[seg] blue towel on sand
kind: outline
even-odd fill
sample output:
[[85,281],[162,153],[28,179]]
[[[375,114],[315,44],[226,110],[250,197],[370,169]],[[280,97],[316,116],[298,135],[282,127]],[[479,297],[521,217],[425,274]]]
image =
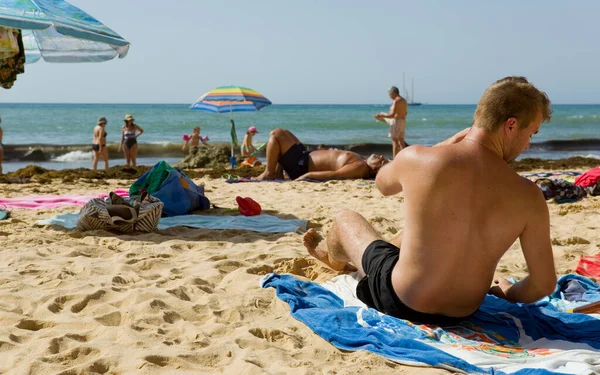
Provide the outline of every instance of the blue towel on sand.
[[600,372],[600,320],[584,314],[563,313],[546,300],[533,304],[513,304],[488,294],[480,309],[470,319],[459,326],[445,327],[418,325],[382,314],[349,297],[349,293],[355,293],[356,280],[349,275],[341,276],[332,280],[334,287],[298,280],[289,275],[279,275],[273,273],[262,278],[262,287],[274,287],[278,297],[289,304],[292,316],[304,323],[316,333],[337,347],[344,350],[367,350],[403,364],[428,365],[456,371],[487,374],[551,374],[568,373],[575,374]]
[[[307,229],[308,224],[307,220],[286,220],[270,215],[263,214],[256,216],[224,216],[192,215],[185,215],[161,218],[158,225],[158,229],[161,230],[176,226],[182,226],[195,228],[216,229],[230,229],[245,230],[268,233],[277,233],[296,232],[298,228]],[[75,228],[79,214],[76,213],[58,215],[46,220],[41,220],[36,223],[38,225],[59,225],[69,229]]]

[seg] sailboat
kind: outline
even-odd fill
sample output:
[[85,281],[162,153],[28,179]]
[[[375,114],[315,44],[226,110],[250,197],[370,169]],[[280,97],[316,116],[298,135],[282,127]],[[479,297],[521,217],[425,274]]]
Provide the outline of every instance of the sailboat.
[[407,99],[408,106],[420,106],[423,104],[422,103],[414,101],[414,79],[411,79],[411,94],[409,97],[405,84],[405,77],[403,72],[403,87],[405,95],[406,101]]

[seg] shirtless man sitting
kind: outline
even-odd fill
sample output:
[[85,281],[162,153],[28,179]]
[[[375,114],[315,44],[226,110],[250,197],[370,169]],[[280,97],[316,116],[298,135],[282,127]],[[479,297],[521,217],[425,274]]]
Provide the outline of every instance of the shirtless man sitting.
[[389,161],[382,156],[373,154],[366,159],[362,156],[351,151],[333,150],[317,150],[309,152],[293,133],[287,130],[279,128],[270,133],[266,148],[267,160],[266,170],[256,179],[263,180],[283,179],[284,169],[291,180],[300,180],[309,179],[322,181],[332,179],[363,179],[375,177],[380,168]]
[[[387,243],[360,214],[346,210],[338,214],[325,242],[313,229],[304,236],[304,243],[311,255],[337,271],[349,268],[349,262],[357,268],[362,278],[357,287],[357,296],[369,306],[392,316],[418,322],[436,324],[452,324],[475,313],[488,292],[512,302],[532,303],[550,294],[555,289],[556,279],[550,235],[549,213],[543,194],[535,184],[515,173],[507,164],[530,146],[530,139],[551,116],[550,102],[546,94],[538,90],[523,77],[507,77],[492,84],[485,92],[477,105],[473,125],[468,134],[436,147],[411,146],[400,152],[396,158],[377,175],[376,185],[382,194],[388,196],[404,192],[405,231]],[[494,277],[496,265],[515,240],[519,239],[529,272],[528,276],[514,284],[505,279]]]

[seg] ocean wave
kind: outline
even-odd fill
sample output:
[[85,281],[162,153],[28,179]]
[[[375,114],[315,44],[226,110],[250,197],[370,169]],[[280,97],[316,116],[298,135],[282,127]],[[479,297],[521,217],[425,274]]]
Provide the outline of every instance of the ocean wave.
[[72,151],[54,158],[50,160],[57,162],[67,162],[84,161],[91,160],[93,159],[93,155],[91,151],[87,152],[87,151],[78,150],[76,151]]
[[600,160],[600,154],[587,154],[583,155],[584,154],[580,155],[576,155],[578,156],[586,158],[589,158],[596,159]]

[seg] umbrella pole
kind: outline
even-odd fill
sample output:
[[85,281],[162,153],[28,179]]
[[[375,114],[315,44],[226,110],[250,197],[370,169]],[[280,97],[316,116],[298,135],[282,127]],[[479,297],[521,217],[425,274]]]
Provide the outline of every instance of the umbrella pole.
[[[236,160],[234,154],[234,141],[232,137],[231,148],[231,155],[230,159],[231,169],[235,169]],[[230,120],[232,128],[233,128],[234,124],[233,126],[232,107],[232,106],[230,103]]]

